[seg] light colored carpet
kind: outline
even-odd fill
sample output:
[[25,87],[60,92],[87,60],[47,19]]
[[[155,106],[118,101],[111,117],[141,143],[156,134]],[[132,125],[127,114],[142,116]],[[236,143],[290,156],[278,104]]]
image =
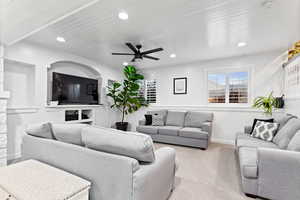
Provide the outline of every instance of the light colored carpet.
[[240,183],[239,171],[233,146],[220,144],[211,144],[207,150],[205,151],[195,148],[193,148],[155,143],[156,148],[167,146],[174,148],[176,150],[177,162],[180,164],[176,176],[175,189],[169,200],[249,200],[253,199],[247,197],[242,193]]

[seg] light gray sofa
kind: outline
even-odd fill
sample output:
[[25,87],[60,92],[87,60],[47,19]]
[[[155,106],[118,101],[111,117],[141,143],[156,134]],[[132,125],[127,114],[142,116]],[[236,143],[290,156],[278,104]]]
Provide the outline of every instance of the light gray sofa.
[[[70,125],[53,125],[52,128],[42,127],[40,129],[42,133],[40,134],[37,126],[27,129],[27,134],[24,136],[22,146],[22,157],[24,160],[31,159],[35,159],[66,171],[92,182],[90,193],[90,200],[166,200],[169,196],[173,188],[175,175],[175,150],[171,148],[161,148],[155,151],[153,149],[153,143],[151,137],[143,134],[113,130],[104,128],[86,127],[78,125],[75,128]],[[49,129],[56,129],[54,131]]]
[[272,142],[268,142],[251,137],[250,132],[252,127],[250,126],[245,127],[244,133],[238,133],[236,137],[236,151],[241,172],[242,190],[249,196],[256,196],[274,200],[300,200],[300,140],[300,119],[298,119],[294,116],[285,114],[275,118],[275,122],[281,124],[278,131]]
[[136,129],[138,132],[147,134],[151,136],[154,141],[164,143],[175,144],[194,147],[198,147],[202,149],[207,149],[210,142],[212,131],[213,113],[209,113],[197,111],[183,111],[161,110],[153,111],[148,111],[147,114],[156,115],[162,115],[164,120],[163,125],[164,126],[145,125],[145,120],[140,120],[139,125]]

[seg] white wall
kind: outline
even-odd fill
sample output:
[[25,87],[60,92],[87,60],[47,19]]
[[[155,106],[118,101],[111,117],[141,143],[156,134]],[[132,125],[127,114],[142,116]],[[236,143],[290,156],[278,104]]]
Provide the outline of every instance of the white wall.
[[[238,67],[250,67],[252,70],[252,83],[250,87],[252,88],[252,98],[260,95],[266,95],[273,91],[275,95],[281,95],[283,91],[283,68],[270,64],[274,59],[282,54],[282,52],[276,51],[275,52],[263,53],[259,55],[246,56],[203,62],[174,66],[144,70],[147,79],[157,79],[157,99],[158,101],[156,105],[152,105],[148,108],[140,111],[128,117],[128,121],[133,124],[133,130],[137,123],[138,119],[143,119],[145,111],[149,109],[161,109],[184,110],[201,110],[207,112],[213,112],[214,114],[213,140],[215,141],[227,143],[233,143],[237,131],[242,131],[244,126],[252,123],[253,118],[258,117],[265,117],[261,112],[251,108],[251,105],[253,98],[250,100],[250,104],[244,107],[208,105],[206,98],[205,69],[212,69]],[[173,95],[173,77],[188,77],[188,95]]]
[[[265,95],[273,90],[276,96],[282,94],[282,83],[280,78],[282,75],[282,69],[272,68],[267,69],[264,67],[281,54],[283,52],[275,51],[276,52],[264,53],[259,55],[238,57],[196,63],[152,69],[144,70],[147,79],[157,79],[157,104],[162,105],[204,105],[207,103],[206,94],[206,88],[205,77],[206,73],[205,70],[233,68],[240,67],[249,67],[252,71],[252,96],[255,97],[261,95]],[[173,95],[173,78],[177,77],[187,77],[188,93],[187,95]]]
[[[32,123],[36,123],[46,121],[59,122],[63,122],[63,114],[62,110],[53,109],[45,107],[47,102],[47,71],[51,64],[60,61],[72,61],[84,65],[89,66],[100,73],[103,80],[103,87],[105,87],[108,79],[120,80],[121,73],[117,70],[85,58],[71,54],[55,50],[47,49],[33,44],[25,43],[18,43],[10,47],[9,46],[5,52],[5,59],[7,59],[21,63],[25,63],[34,67],[35,79],[34,77],[35,87],[35,93],[32,97],[35,103],[30,106],[24,105],[21,107],[10,107],[8,110],[8,156],[10,160],[21,155],[20,146],[26,125]],[[103,126],[110,126],[112,122],[116,122],[116,114],[110,110],[106,104],[107,100],[103,98],[104,105],[96,108],[95,111],[96,115],[95,120],[96,124]],[[14,80],[20,84],[22,83],[17,80]],[[11,99],[10,101],[15,101],[15,99]],[[11,80],[6,83],[10,84]]]

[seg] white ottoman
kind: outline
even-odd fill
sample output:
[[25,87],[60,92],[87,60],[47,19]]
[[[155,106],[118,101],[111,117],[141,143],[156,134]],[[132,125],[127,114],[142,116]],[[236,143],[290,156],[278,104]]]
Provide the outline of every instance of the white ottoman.
[[91,183],[83,179],[66,172],[34,160],[29,160],[8,166],[0,169],[0,199],[19,200],[89,200],[89,191]]

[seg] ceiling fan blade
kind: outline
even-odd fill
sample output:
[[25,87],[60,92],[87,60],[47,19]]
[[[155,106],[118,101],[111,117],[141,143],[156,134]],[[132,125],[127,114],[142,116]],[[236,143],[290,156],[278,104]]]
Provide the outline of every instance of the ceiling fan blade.
[[161,60],[158,58],[146,55],[142,56],[145,58],[156,60]]
[[140,53],[143,55],[152,53],[160,51],[163,51],[163,48],[158,48],[150,50]]
[[138,50],[130,43],[126,43],[126,44],[136,55],[138,52]]
[[131,62],[135,62],[135,56],[131,61]]
[[112,53],[112,55],[134,55],[136,54],[128,53]]

